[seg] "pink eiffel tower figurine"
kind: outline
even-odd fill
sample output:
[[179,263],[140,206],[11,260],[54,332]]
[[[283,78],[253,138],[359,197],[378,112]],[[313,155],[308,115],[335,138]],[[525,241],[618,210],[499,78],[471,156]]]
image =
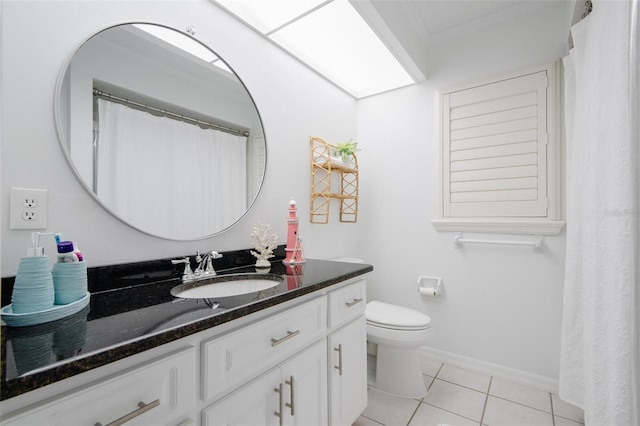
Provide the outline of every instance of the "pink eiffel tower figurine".
[[305,262],[301,240],[298,231],[298,225],[299,221],[296,214],[297,210],[295,201],[293,197],[289,203],[289,209],[287,243],[285,250],[286,256],[282,263],[287,264],[300,264]]

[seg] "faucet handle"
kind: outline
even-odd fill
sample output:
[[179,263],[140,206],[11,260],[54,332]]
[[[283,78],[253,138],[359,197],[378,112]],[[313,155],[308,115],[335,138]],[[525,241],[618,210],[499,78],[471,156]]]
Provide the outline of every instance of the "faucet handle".
[[206,265],[204,273],[208,276],[213,276],[217,275],[216,271],[215,271],[212,263],[212,259],[216,259],[224,257],[216,251],[212,251],[206,255]]
[[207,256],[206,266],[204,272],[205,275],[208,276],[213,276],[217,275],[217,274],[212,264],[212,258],[211,256]]
[[171,260],[171,263],[175,265],[178,264],[184,263],[185,265],[182,278],[183,282],[188,280],[193,279],[193,273],[191,269],[189,257],[186,257],[182,259],[177,259]]

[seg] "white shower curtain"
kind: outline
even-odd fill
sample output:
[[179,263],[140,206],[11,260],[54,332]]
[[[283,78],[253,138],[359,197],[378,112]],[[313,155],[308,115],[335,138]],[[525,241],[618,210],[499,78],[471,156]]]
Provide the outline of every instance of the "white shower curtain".
[[204,130],[194,125],[163,117],[158,117],[111,102],[99,100],[98,182],[97,189],[98,198],[116,214],[137,228],[150,234],[178,240],[197,238],[218,232],[238,220],[246,210],[246,138],[211,129]]
[[567,145],[567,243],[559,389],[561,398],[584,409],[586,425],[626,426],[640,425],[640,394],[639,308],[640,220],[639,128],[640,112],[638,105],[640,98],[638,0],[594,1],[593,13],[572,27],[574,47],[565,61],[565,110]]

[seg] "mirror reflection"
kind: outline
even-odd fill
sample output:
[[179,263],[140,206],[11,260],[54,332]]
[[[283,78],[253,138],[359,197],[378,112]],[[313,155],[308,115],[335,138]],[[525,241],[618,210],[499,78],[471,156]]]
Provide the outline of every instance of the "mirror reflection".
[[75,52],[59,81],[57,91],[56,120],[61,144],[74,171],[90,193],[115,216],[132,226],[151,235],[176,240],[204,238],[220,232],[237,222],[254,202],[261,186],[266,165],[265,140],[261,121],[252,99],[241,81],[225,63],[208,48],[183,33],[161,26],[145,24],[128,24],[109,28],[93,36]]

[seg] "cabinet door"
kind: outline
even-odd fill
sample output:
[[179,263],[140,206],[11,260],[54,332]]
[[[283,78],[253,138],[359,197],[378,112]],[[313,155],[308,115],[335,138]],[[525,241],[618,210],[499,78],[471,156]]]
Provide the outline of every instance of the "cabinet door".
[[261,377],[244,386],[203,411],[202,425],[222,425],[226,426],[237,425],[284,425],[311,426],[327,424],[327,378],[326,340],[322,340]]
[[330,425],[334,426],[343,425],[352,425],[367,406],[367,380],[366,357],[366,323],[364,317],[360,317],[330,335],[328,348],[329,354],[329,399]]
[[275,392],[280,381],[280,369],[274,369],[269,373],[257,379],[204,410],[202,416],[202,425],[230,426],[235,425],[239,426],[254,425],[279,425],[279,420],[275,414],[279,409],[279,395]]
[[284,424],[300,426],[326,425],[328,408],[327,403],[327,372],[326,341],[324,339],[294,357],[281,367],[281,379],[284,386],[283,398],[285,415]]

